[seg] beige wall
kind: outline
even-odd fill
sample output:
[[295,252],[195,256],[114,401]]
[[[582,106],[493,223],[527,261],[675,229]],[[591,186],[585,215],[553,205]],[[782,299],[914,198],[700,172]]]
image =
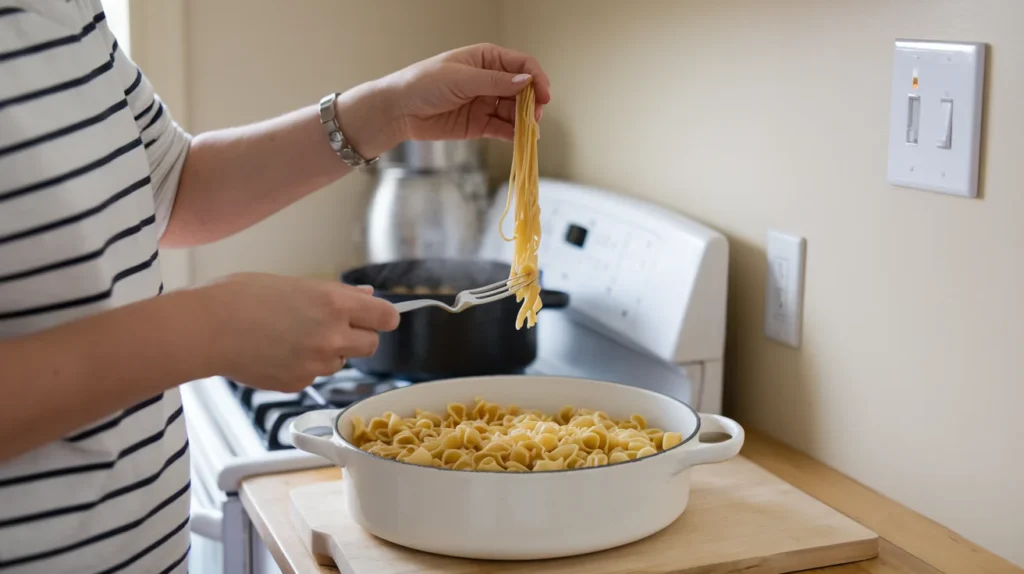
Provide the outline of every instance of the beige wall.
[[[497,35],[499,3],[470,0],[436,0],[428,2],[397,0],[308,0],[285,2],[277,0],[180,0],[168,4],[184,6],[185,62],[188,113],[185,123],[193,133],[255,121],[315,102],[326,93],[343,90],[442,51],[466,44],[495,39]],[[363,262],[362,225],[372,183],[368,176],[354,175],[311,196],[250,229],[210,246],[193,250],[192,269],[196,282],[238,270],[258,270],[292,274],[333,274]]]
[[[1024,3],[1019,0],[716,0],[617,2],[597,0],[505,0],[501,23],[504,42],[536,54],[551,75],[554,101],[543,119],[539,154],[542,172],[638,195],[685,212],[728,233],[733,245],[726,388],[728,411],[746,423],[764,430],[1024,566],[1024,363],[1024,168],[1018,139],[1024,131]],[[986,41],[991,47],[984,145],[983,200],[965,200],[886,185],[887,128],[892,39],[902,36]],[[803,348],[791,351],[762,337],[765,232],[773,226],[808,238]]]
[[[186,40],[187,32],[187,6],[183,0],[164,2],[122,0],[111,2],[104,0],[104,7],[109,19],[112,7],[118,12],[128,8],[131,45],[130,57],[145,70],[148,78],[173,114],[174,119],[187,130],[189,125],[186,71],[189,53]],[[165,288],[169,290],[176,289],[189,284],[193,274],[191,250],[164,250],[160,254],[160,262]]]

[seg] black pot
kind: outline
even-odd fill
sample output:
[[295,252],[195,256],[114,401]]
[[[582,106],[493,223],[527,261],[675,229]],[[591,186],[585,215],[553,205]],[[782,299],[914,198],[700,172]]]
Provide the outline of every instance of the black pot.
[[[513,296],[472,308],[457,314],[451,314],[439,308],[423,308],[403,313],[399,327],[394,331],[380,334],[380,346],[372,357],[348,359],[348,364],[367,374],[416,382],[441,378],[519,373],[535,360],[537,352],[536,328],[515,330],[515,321],[521,305]],[[394,303],[415,299],[432,298],[453,305],[457,292],[494,283],[509,278],[509,264],[491,261],[450,259],[421,259],[371,265],[349,270],[341,274],[341,281],[348,284],[373,286],[377,296]],[[564,292],[542,290],[540,296],[544,307],[537,321],[542,321],[545,310],[568,306],[569,296]],[[428,294],[412,293],[416,289],[432,291]]]

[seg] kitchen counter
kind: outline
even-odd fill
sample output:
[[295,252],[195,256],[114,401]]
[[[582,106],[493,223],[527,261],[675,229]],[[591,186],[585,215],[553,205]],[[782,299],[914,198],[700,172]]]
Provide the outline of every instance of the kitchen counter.
[[[866,561],[807,571],[823,574],[1021,574],[1024,570],[964,539],[948,529],[873,491],[832,469],[755,431],[748,429],[742,455],[786,481],[877,533],[880,538],[880,557]],[[251,520],[283,572],[290,574],[335,573],[339,570],[318,565],[301,541],[292,521],[289,494],[291,488],[339,478],[340,468],[326,468],[251,477],[242,483],[239,496]]]

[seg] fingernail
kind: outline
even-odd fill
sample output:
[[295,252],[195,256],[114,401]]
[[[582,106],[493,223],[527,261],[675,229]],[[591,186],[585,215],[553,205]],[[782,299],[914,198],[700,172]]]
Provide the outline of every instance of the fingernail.
[[531,80],[532,76],[529,74],[520,74],[512,77],[512,83],[519,84],[527,82]]
[[365,291],[372,293],[374,291],[374,287],[371,285],[359,285],[356,287],[362,290]]

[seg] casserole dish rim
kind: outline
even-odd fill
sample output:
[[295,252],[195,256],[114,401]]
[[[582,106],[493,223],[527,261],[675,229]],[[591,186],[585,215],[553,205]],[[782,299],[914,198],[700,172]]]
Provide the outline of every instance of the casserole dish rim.
[[[541,375],[485,375],[452,378],[416,384],[426,384],[460,382],[469,379],[488,379],[522,377],[528,377],[536,379],[584,381],[588,383],[618,387],[649,394],[668,399],[685,407],[696,420],[694,430],[678,444],[666,450],[659,451],[652,455],[623,462],[590,467],[523,472],[495,471],[468,469],[453,469],[415,464],[385,457],[361,449],[343,437],[339,427],[342,418],[351,407],[396,391],[401,391],[412,387],[404,387],[389,389],[378,394],[362,398],[337,412],[332,419],[332,441],[341,442],[340,446],[371,458],[418,468],[440,471],[471,474],[508,475],[524,475],[528,476],[556,474],[569,472],[606,469],[612,467],[624,467],[629,464],[643,462],[671,452],[690,443],[699,436],[702,425],[701,414],[683,401],[660,392],[619,383],[578,377],[568,377]],[[665,432],[676,432],[669,430],[661,429]]]

